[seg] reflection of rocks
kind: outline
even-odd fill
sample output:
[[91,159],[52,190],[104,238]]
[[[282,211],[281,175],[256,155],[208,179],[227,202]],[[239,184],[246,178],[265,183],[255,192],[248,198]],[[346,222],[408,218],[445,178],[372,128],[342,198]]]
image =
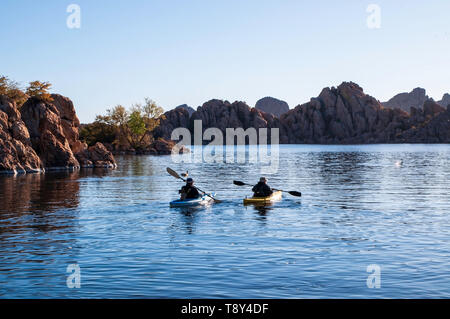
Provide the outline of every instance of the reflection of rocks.
[[16,108],[14,103],[10,102],[6,97],[0,95],[0,134],[2,138],[0,142],[0,171],[13,173],[22,172],[35,172],[44,167],[48,169],[75,169],[80,167],[79,159],[82,160],[81,166],[116,167],[115,160],[111,153],[100,144],[88,149],[87,145],[79,140],[79,128],[80,124],[75,112],[73,104],[69,99],[60,95],[52,94],[53,102],[44,102],[36,98],[29,98],[19,112]]
[[[67,210],[62,219],[60,219],[58,214],[49,214],[60,209],[70,209],[77,208],[79,204],[79,197],[80,185],[78,181],[78,171],[72,172],[63,172],[44,174],[28,174],[11,177],[0,176],[0,220],[3,226],[2,232],[9,232],[16,233],[25,231],[31,228],[46,232],[50,231],[63,229],[68,227],[75,222],[76,216],[71,213]],[[19,218],[23,215],[31,215],[32,218]]]
[[0,95],[0,173],[10,173],[14,174],[18,172],[38,172],[44,167],[40,159],[32,147],[28,131],[24,123],[21,118],[21,114],[17,109],[15,103],[11,101],[5,96]]

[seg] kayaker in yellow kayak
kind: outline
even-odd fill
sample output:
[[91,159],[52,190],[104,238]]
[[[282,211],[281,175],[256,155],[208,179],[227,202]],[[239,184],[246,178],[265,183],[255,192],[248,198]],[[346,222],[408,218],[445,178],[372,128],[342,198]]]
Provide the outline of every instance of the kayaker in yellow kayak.
[[267,197],[273,194],[273,193],[272,189],[268,186],[267,181],[268,180],[264,177],[261,177],[259,183],[255,185],[252,189],[252,190],[254,193],[253,197],[256,198],[263,197]]
[[200,195],[197,189],[198,188],[193,187],[194,183],[193,179],[191,178],[187,178],[186,181],[186,185],[182,187],[179,191],[181,200],[190,199],[196,199],[200,197]]

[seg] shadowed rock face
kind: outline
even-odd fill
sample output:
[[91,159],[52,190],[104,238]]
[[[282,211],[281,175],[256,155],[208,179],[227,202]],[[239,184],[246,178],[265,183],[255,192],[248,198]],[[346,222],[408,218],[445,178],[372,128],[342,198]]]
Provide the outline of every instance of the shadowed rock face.
[[195,111],[195,109],[191,107],[186,104],[183,104],[178,106],[174,109],[184,109],[188,111],[190,117]]
[[411,115],[401,109],[392,109],[383,107],[378,100],[364,93],[362,88],[351,82],[344,82],[337,88],[325,88],[317,98],[313,98],[310,102],[295,108],[281,117],[282,126],[282,143],[323,143],[327,144],[384,143],[449,143],[450,126],[445,114],[446,110],[430,99],[425,101],[421,108],[411,108]]
[[450,105],[450,94],[446,93],[443,97],[442,100],[438,101],[437,103],[441,106],[445,108],[449,105]]
[[423,104],[430,98],[426,94],[426,90],[422,88],[415,88],[414,90],[408,93],[402,93],[398,94],[392,98],[388,101],[383,103],[383,106],[391,108],[398,108],[403,110],[409,113],[411,107],[422,108]]
[[[264,128],[279,127],[280,123],[279,119],[272,115],[250,107],[244,102],[237,101],[233,103],[226,101],[218,100],[214,99],[207,102],[197,109],[191,117],[189,127],[192,133],[194,130],[194,120],[202,120],[202,132],[209,128],[217,128],[221,130],[225,139],[226,128],[242,128],[245,130],[249,128],[254,128],[258,131],[259,128]],[[268,133],[268,137],[270,140],[270,130]]]
[[175,110],[168,112],[166,120],[162,122],[159,131],[165,133],[164,138],[170,139],[171,130],[176,127],[186,127],[194,134],[194,120],[202,120],[202,132],[209,128],[219,128],[225,137],[226,128],[279,128],[280,138],[280,143],[301,144],[305,143],[312,144],[318,143],[329,144],[384,143],[424,143],[450,143],[448,136],[450,128],[446,115],[448,111],[440,106],[431,99],[427,100],[418,108],[413,107],[410,114],[400,109],[385,108],[378,100],[364,93],[363,89],[355,83],[349,82],[343,82],[339,87],[324,88],[318,97],[312,98],[310,102],[300,105],[284,114],[279,118],[248,106],[243,102],[230,103],[222,100],[212,100],[205,103],[194,112],[188,122],[188,114],[184,115]]
[[0,95],[0,173],[9,173],[14,174],[18,172],[38,172],[43,169],[43,165],[40,159],[32,147],[28,130],[21,118],[21,113],[16,109],[16,104],[7,98],[6,96]]
[[283,114],[289,111],[289,105],[284,101],[271,97],[265,97],[259,100],[258,100],[255,106],[255,108],[264,112],[269,113],[277,117],[279,117]]
[[171,138],[172,131],[177,128],[188,128],[189,124],[190,116],[188,111],[184,108],[177,108],[166,112],[165,112],[163,117],[160,121],[160,125],[154,130],[153,134],[155,139],[162,138],[168,140],[172,139]]
[[283,143],[361,143],[394,142],[396,134],[407,128],[408,114],[402,110],[385,108],[374,98],[364,93],[362,88],[351,82],[345,82],[336,88],[324,88],[318,97],[305,104],[299,106],[280,117],[283,125]]
[[412,108],[411,111],[410,125],[409,129],[401,133],[397,140],[400,142],[429,143],[450,143],[450,106],[444,108],[432,100],[428,100],[423,106],[423,110]]

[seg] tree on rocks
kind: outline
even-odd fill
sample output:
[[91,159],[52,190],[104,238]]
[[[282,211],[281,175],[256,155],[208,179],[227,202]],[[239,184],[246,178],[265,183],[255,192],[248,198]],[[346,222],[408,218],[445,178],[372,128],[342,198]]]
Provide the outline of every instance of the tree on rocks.
[[51,87],[52,86],[49,82],[33,81],[31,82],[30,82],[28,87],[26,91],[26,94],[31,97],[34,97],[44,102],[52,102],[53,100],[50,93],[48,91]]
[[5,95],[10,99],[15,102],[17,107],[20,108],[26,101],[28,99],[28,95],[23,92],[20,88],[18,83],[9,79],[8,77],[4,76],[0,76],[0,95]]

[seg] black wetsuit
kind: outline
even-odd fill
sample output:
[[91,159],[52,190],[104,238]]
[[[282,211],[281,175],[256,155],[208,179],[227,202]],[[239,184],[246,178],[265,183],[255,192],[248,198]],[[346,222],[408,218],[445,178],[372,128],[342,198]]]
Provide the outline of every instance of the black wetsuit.
[[197,189],[194,187],[187,185],[186,185],[182,187],[183,188],[179,191],[181,195],[181,193],[185,193],[186,194],[185,199],[197,199],[200,195]]
[[254,197],[265,197],[270,196],[273,192],[271,188],[265,183],[261,182],[258,183],[258,184],[254,186],[252,190],[254,193]]

